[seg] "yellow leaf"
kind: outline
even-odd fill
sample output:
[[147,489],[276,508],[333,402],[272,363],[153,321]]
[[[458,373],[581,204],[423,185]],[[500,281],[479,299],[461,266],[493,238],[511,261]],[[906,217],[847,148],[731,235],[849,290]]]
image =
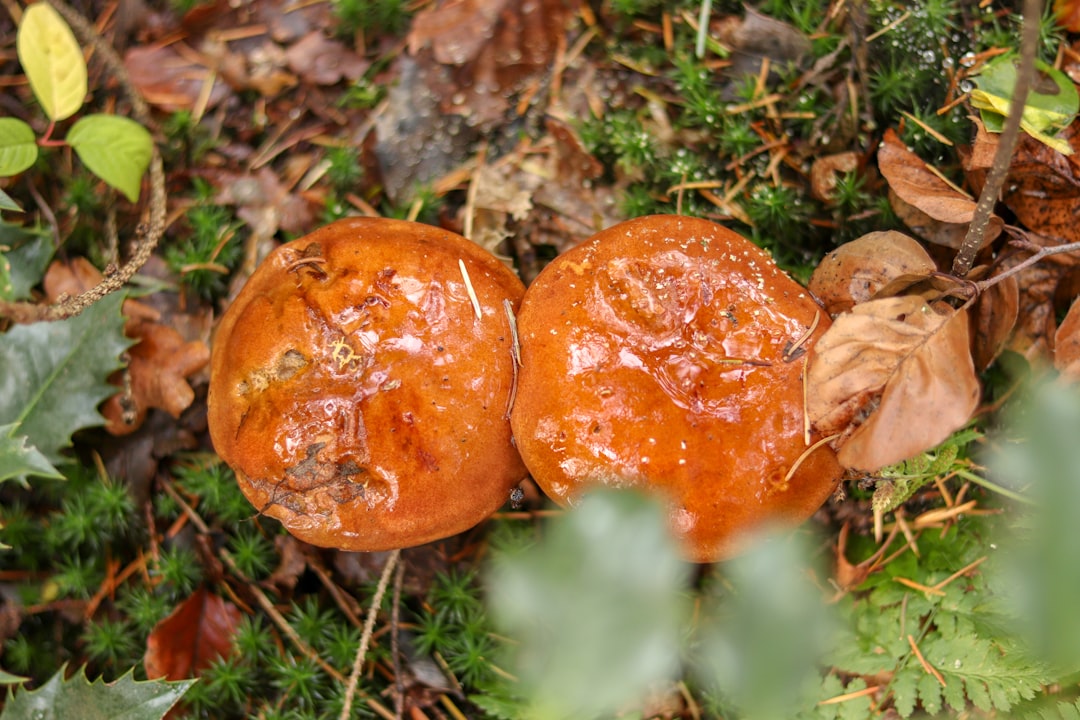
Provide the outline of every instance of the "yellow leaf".
[[71,116],[82,106],[87,92],[87,69],[82,50],[70,28],[57,11],[45,2],[38,2],[25,9],[17,35],[17,54],[33,90],[49,120],[58,121]]

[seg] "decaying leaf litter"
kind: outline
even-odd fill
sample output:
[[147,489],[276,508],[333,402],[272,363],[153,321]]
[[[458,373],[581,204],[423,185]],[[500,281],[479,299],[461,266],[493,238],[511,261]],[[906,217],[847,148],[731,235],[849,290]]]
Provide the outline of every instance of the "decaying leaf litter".
[[[189,535],[209,586],[227,596],[225,615],[253,611],[267,596],[243,572],[216,557],[212,539],[227,530],[199,523],[200,492],[177,482],[176,464],[204,459],[205,363],[214,318],[273,244],[346,214],[392,214],[455,228],[510,261],[528,282],[551,257],[602,228],[643,211],[685,212],[722,221],[770,247],[779,258],[808,278],[838,322],[807,361],[807,420],[838,443],[844,464],[865,475],[929,451],[979,416],[986,372],[1007,349],[1037,368],[1055,365],[1066,378],[1077,376],[1076,253],[1056,250],[1074,241],[1075,158],[1023,132],[976,268],[965,278],[949,276],[951,257],[963,242],[999,135],[982,127],[994,123],[994,86],[970,106],[966,88],[1006,47],[944,46],[941,106],[889,114],[867,53],[911,28],[912,11],[880,14],[873,28],[861,4],[830,3],[815,26],[802,29],[751,8],[714,8],[703,32],[698,4],[622,16],[614,7],[548,0],[523,6],[494,1],[414,4],[399,23],[348,26],[344,3],[207,5],[189,8],[78,7],[121,56],[131,85],[151,106],[167,187],[163,250],[141,269],[142,298],[96,304],[82,316],[109,330],[121,367],[98,355],[96,392],[83,404],[114,396],[102,410],[115,441],[93,431],[76,436],[76,449],[106,476],[124,480],[141,503],[156,494],[174,495],[184,509],[165,527],[147,504],[146,545],[122,566],[113,562],[86,602],[45,601],[12,626],[65,609],[90,620],[138,578],[150,578],[164,548]],[[21,216],[5,213],[5,246],[22,253],[13,276],[55,252],[56,262],[3,299],[58,304],[101,281],[93,269],[128,259],[146,210],[89,187],[84,198],[32,171],[3,188],[50,228],[43,240],[27,233]],[[304,561],[281,562],[273,581],[279,603],[312,581],[358,626],[363,609],[347,589],[378,574],[380,561],[303,552]],[[915,554],[917,533],[984,510],[969,484],[951,488],[930,477],[932,490],[915,494],[916,517],[897,512],[893,526]],[[447,570],[475,567],[486,541],[478,532],[438,546],[404,553],[408,584],[397,596],[423,598]],[[460,702],[459,669],[440,667],[441,681],[399,682],[392,703],[399,710]],[[838,546],[838,587],[849,591],[898,554],[883,552],[856,572]],[[91,86],[104,105],[131,112],[108,69],[91,61]],[[841,519],[865,529],[871,516],[867,501],[829,505],[820,520],[833,529]],[[4,113],[29,117],[26,90],[10,57],[3,75],[13,78]],[[100,421],[73,417],[40,453],[56,464],[72,433]],[[988,17],[1008,22],[1008,8],[964,9],[961,30],[975,36]],[[1069,77],[1076,76],[1076,54],[1066,34],[1053,61]],[[1034,128],[1072,146],[1076,124]],[[958,110],[965,124],[939,131],[927,122]],[[693,713],[695,700],[686,696],[666,705],[666,714]],[[888,208],[865,201],[849,216],[851,195],[888,197]],[[405,669],[396,654],[375,667],[400,679]],[[308,660],[327,660],[308,639],[296,645]],[[546,512],[527,491],[525,517]],[[0,31],[13,38],[15,7]],[[206,597],[203,584],[177,610]],[[189,625],[204,631],[207,611]],[[227,207],[223,217],[196,210]],[[878,700],[900,702],[883,687]]]

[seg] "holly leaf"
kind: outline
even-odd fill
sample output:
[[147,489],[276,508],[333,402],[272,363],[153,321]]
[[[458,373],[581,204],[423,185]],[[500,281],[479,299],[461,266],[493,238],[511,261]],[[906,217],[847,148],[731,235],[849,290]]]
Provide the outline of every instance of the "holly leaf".
[[38,156],[38,148],[33,130],[29,125],[20,119],[8,117],[0,117],[0,176],[11,176],[22,172],[33,165]]
[[0,221],[0,245],[4,248],[3,255],[10,265],[11,296],[5,299],[26,299],[30,297],[32,288],[41,281],[47,266],[54,253],[52,238],[49,233],[40,229],[28,229],[24,227]]
[[123,334],[124,321],[120,311],[123,295],[116,292],[100,300],[75,317],[56,322],[45,322],[16,326],[6,334],[0,348],[0,424],[18,423],[20,432],[52,464],[62,460],[61,450],[69,446],[71,435],[79,429],[100,425],[105,421],[96,407],[117,390],[105,381],[109,375],[121,366],[119,356],[131,343]]
[[37,2],[24,9],[17,35],[17,53],[30,85],[44,112],[54,122],[68,118],[81,108],[88,91],[86,64],[81,47],[67,24],[55,9],[46,2]]
[[7,193],[0,189],[0,210],[5,210],[13,212],[22,212],[22,209]]
[[132,202],[137,202],[140,193],[141,179],[149,165],[153,148],[153,141],[149,132],[136,121],[118,115],[92,114],[78,119],[69,131],[66,140],[74,149],[80,159],[92,172],[111,186],[119,190]]
[[135,681],[132,670],[111,684],[100,679],[90,682],[82,669],[69,679],[64,680],[65,667],[61,669],[37,690],[20,690],[7,699],[0,720],[62,720],[68,718],[79,718],[83,720],[160,720],[179,700],[195,681]]
[[34,447],[28,444],[26,436],[16,434],[18,423],[11,423],[4,425],[0,425],[0,482],[12,479],[20,479],[32,475],[55,478],[59,479],[63,477],[41,453]]

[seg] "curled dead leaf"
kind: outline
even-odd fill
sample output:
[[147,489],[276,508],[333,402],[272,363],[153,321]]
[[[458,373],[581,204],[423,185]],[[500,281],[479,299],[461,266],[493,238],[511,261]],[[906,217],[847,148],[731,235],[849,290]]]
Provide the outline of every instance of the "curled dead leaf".
[[825,256],[813,273],[807,288],[824,304],[827,311],[833,316],[849,310],[856,304],[867,301],[897,278],[904,276],[928,276],[937,269],[933,260],[922,246],[914,239],[898,231],[882,231],[869,233],[842,245]]
[[1063,378],[1072,381],[1080,381],[1080,297],[1072,303],[1068,312],[1055,333],[1054,363]]
[[[927,241],[953,248],[958,248],[973,217],[976,204],[974,200],[944,180],[942,176],[934,172],[921,158],[906,147],[891,127],[885,134],[878,151],[878,168],[890,186],[890,201],[896,211],[910,228]],[[981,246],[986,246],[999,235],[1005,224],[1000,217],[992,215]],[[938,222],[959,227],[939,227]]]
[[817,200],[828,203],[832,201],[839,176],[855,171],[859,164],[859,157],[857,153],[850,151],[818,157],[812,164],[810,173],[811,193]]
[[978,402],[980,388],[971,358],[967,315],[945,307],[937,311],[918,296],[876,299],[856,306],[849,313],[842,314],[816,344],[809,364],[807,410],[813,428],[823,435],[841,434],[837,442],[838,458],[845,467],[873,471],[936,446],[968,421]]

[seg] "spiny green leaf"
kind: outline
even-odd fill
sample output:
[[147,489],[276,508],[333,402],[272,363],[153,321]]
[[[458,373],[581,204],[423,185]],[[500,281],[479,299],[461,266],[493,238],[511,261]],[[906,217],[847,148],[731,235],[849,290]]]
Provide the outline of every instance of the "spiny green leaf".
[[70,445],[70,436],[79,429],[102,424],[103,419],[96,407],[117,390],[106,382],[108,375],[121,366],[119,355],[132,343],[123,334],[124,321],[120,311],[123,295],[116,292],[95,303],[78,316],[58,322],[45,322],[16,326],[5,335],[0,346],[0,423],[19,423],[18,433],[26,436],[48,461],[55,464],[61,460],[61,450]]
[[591,493],[577,508],[554,521],[543,543],[521,552],[497,557],[490,578],[490,599],[495,619],[505,633],[517,640],[514,671],[522,680],[522,691],[531,702],[526,718],[590,718],[614,713],[643,698],[656,684],[668,682],[678,672],[680,628],[685,617],[684,594],[688,578],[688,567],[680,560],[676,545],[667,532],[664,511],[654,503],[626,490]]
[[33,287],[41,282],[45,270],[54,253],[53,240],[49,233],[37,228],[29,229],[0,220],[0,245],[4,248],[3,253],[10,265],[11,298],[16,300],[29,298]]
[[38,148],[33,130],[29,125],[20,119],[8,117],[0,117],[0,176],[11,176],[22,172],[33,165],[38,155]]
[[30,678],[15,675],[0,668],[0,685],[18,685],[28,680]]
[[81,108],[88,90],[86,65],[82,50],[68,25],[54,8],[46,2],[36,2],[25,9],[17,34],[17,53],[31,87],[48,118],[54,122],[68,118]]
[[13,212],[22,212],[22,209],[7,193],[0,189],[0,210],[5,210]]
[[160,720],[180,699],[195,680],[172,682],[160,680],[136,681],[132,670],[111,684],[100,679],[90,682],[82,669],[69,679],[64,679],[64,667],[37,690],[20,690],[9,697],[0,716],[0,720],[67,720],[75,717],[81,720]]
[[132,202],[137,202],[140,193],[141,179],[149,165],[152,156],[153,142],[151,135],[143,126],[131,119],[115,115],[93,114],[80,118],[69,131],[66,140],[74,149],[83,163],[95,174],[111,186],[119,190]]
[[0,482],[12,479],[21,479],[31,475],[55,478],[59,479],[63,477],[36,448],[27,444],[27,438],[23,435],[16,435],[17,423],[0,425]]

